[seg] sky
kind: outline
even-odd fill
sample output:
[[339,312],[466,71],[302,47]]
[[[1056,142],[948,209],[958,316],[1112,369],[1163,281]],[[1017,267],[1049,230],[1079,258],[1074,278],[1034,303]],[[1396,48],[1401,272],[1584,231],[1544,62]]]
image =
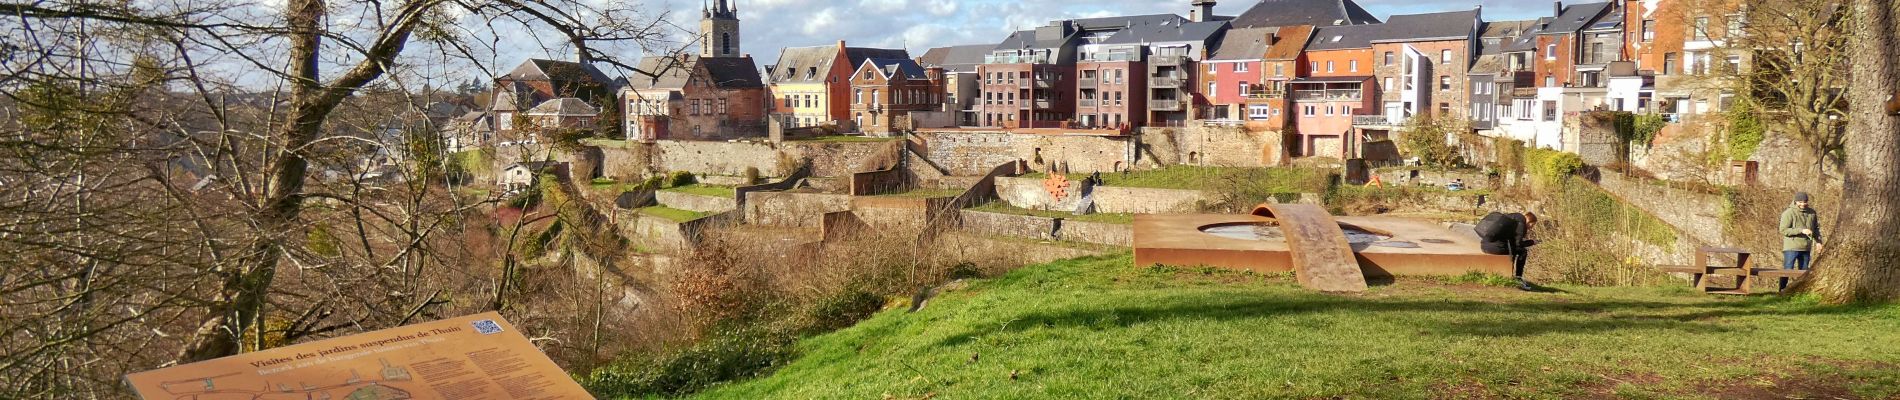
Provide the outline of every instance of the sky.
[[[1028,29],[1059,19],[1167,13],[1187,16],[1189,0],[1042,0],[736,0],[741,21],[742,51],[753,55],[761,66],[774,63],[780,48],[833,44],[842,39],[853,47],[906,48],[915,57],[932,47],[1000,43],[1011,31]],[[1485,20],[1533,19],[1551,13],[1552,2],[1537,0],[1357,0],[1359,4],[1382,19],[1390,15],[1466,10],[1483,3]],[[645,0],[645,4],[673,9],[674,22],[682,27],[697,29],[701,0]],[[1255,1],[1221,0],[1214,9],[1216,15],[1239,15]],[[521,57],[548,57],[540,54],[525,54]]]

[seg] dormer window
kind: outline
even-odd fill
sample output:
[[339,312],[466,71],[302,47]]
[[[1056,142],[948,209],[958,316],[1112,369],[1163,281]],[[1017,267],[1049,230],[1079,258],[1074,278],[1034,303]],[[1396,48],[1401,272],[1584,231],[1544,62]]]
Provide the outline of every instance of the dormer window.
[[814,67],[808,67],[808,72],[806,78],[807,79],[812,79],[815,77],[816,73],[816,68]]

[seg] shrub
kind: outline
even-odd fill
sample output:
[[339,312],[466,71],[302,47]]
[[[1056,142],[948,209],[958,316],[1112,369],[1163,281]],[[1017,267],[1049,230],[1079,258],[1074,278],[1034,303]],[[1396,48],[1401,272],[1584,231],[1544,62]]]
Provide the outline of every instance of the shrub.
[[704,341],[676,351],[657,353],[598,369],[579,379],[583,386],[600,398],[614,398],[658,396],[675,397],[691,393],[721,382],[750,378],[765,375],[797,354],[792,345],[795,339],[792,335],[766,328],[741,326],[717,330]]
[[1558,184],[1566,177],[1580,170],[1584,164],[1577,154],[1539,148],[1527,150],[1524,162],[1528,171],[1546,184]]
[[758,168],[749,166],[745,169],[743,177],[746,185],[752,185],[759,184],[761,179],[761,173]]
[[1765,128],[1754,109],[1745,102],[1728,113],[1729,125],[1729,133],[1727,139],[1727,155],[1730,160],[1746,160],[1754,154],[1765,137]]
[[821,298],[805,310],[803,320],[797,323],[799,333],[822,333],[849,327],[869,317],[884,307],[885,301],[883,297],[857,286],[854,286]]
[[678,187],[691,185],[696,183],[696,178],[691,172],[685,171],[674,171],[667,179],[667,187]]

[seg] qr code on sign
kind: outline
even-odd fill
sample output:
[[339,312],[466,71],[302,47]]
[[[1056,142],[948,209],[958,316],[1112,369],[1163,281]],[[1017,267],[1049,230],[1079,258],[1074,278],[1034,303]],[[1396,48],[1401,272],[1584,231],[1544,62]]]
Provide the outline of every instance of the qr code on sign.
[[485,320],[477,320],[472,322],[473,327],[481,334],[485,335],[499,333],[503,330],[494,320]]

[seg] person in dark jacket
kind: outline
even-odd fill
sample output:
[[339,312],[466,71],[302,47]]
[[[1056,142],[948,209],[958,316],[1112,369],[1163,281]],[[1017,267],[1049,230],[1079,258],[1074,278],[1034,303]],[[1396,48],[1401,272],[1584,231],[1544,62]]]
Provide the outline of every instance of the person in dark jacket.
[[1528,255],[1528,248],[1537,244],[1534,240],[1528,239],[1529,230],[1536,222],[1538,217],[1533,213],[1511,213],[1504,215],[1505,225],[1501,227],[1507,234],[1491,238],[1487,238],[1481,242],[1481,250],[1488,254],[1511,256],[1514,269],[1513,273],[1519,284],[1521,290],[1532,290],[1531,286],[1524,278],[1525,267]]
[[[1780,215],[1778,229],[1782,238],[1784,261],[1783,269],[1809,270],[1812,252],[1820,250],[1823,244],[1819,219],[1815,211],[1809,207],[1810,195],[1804,192],[1797,192],[1794,198],[1794,203]],[[1780,281],[1781,287],[1786,288],[1786,278]]]

